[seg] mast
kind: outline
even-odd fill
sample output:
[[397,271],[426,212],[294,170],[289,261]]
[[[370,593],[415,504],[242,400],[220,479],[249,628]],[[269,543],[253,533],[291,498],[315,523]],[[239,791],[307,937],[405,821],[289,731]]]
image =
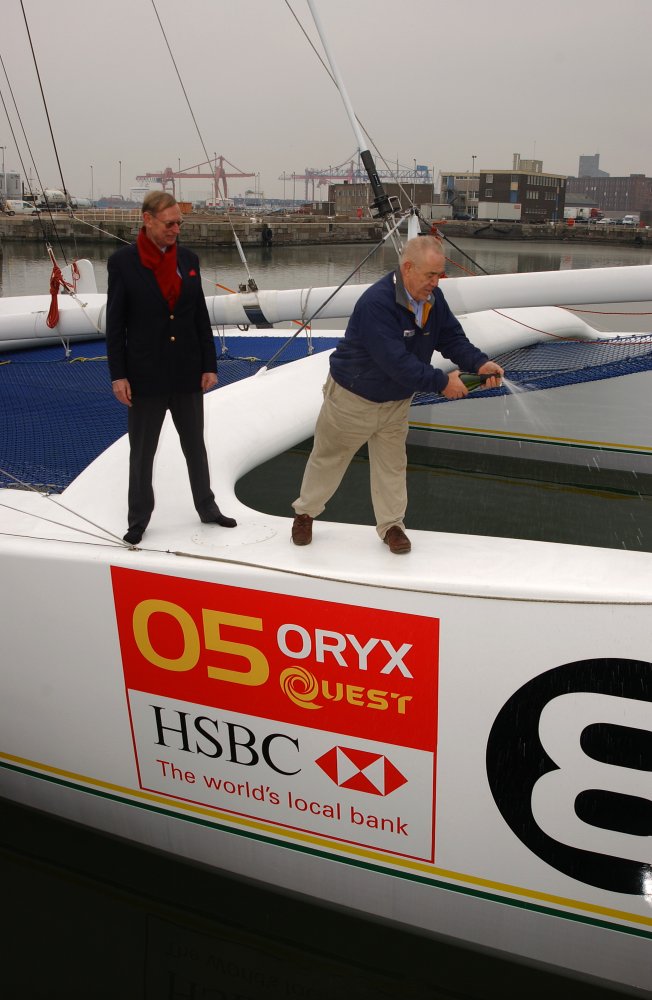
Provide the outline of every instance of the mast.
[[361,159],[367,173],[374,196],[374,200],[371,206],[371,212],[374,217],[383,219],[389,227],[389,217],[394,215],[401,209],[397,197],[387,195],[378,174],[373,157],[363,136],[344,83],[334,58],[330,50],[316,9],[314,0],[307,0],[318,33],[331,68],[332,74],[339,91],[356,138]]

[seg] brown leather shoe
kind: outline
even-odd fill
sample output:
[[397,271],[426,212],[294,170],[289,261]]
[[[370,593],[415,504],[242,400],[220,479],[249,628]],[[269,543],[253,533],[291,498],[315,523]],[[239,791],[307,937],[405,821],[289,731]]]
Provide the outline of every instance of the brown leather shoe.
[[391,552],[395,554],[403,554],[411,551],[411,543],[400,526],[394,525],[388,529],[384,537],[384,541],[389,547]]
[[299,514],[295,516],[292,527],[292,540],[295,545],[307,545],[311,543],[312,539],[312,526],[313,518],[307,514]]

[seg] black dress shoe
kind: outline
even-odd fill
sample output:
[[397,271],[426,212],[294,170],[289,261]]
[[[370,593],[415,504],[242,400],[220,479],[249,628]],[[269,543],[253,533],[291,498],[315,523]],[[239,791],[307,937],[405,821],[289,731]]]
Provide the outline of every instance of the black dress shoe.
[[201,523],[214,523],[226,528],[232,528],[237,526],[237,523],[235,519],[222,514],[218,507],[213,510],[200,516]]
[[144,534],[144,530],[138,527],[131,527],[123,537],[124,541],[131,545],[135,545],[140,542]]

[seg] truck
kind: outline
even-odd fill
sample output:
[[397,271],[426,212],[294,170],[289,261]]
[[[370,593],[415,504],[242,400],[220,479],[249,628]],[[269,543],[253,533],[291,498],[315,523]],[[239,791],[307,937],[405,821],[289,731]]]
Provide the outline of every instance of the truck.
[[434,203],[427,203],[421,205],[419,209],[422,218],[426,221],[439,221],[453,218],[453,205],[449,203],[442,204]]
[[44,209],[48,208],[57,210],[69,208],[69,199],[65,192],[57,189],[44,189],[39,199],[37,207]]
[[517,202],[502,203],[491,201],[480,201],[478,205],[478,220],[489,221],[499,221],[520,222],[521,218],[521,204]]
[[601,214],[597,208],[593,207],[590,208],[585,206],[580,207],[568,206],[564,206],[564,221],[573,220],[576,222],[584,222],[597,221]]

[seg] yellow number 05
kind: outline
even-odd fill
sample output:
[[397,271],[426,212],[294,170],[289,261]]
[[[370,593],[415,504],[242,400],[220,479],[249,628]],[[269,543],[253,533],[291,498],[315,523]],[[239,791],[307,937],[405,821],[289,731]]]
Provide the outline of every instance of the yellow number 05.
[[[143,601],[136,606],[133,615],[133,633],[138,648],[143,657],[156,666],[170,671],[189,671],[197,665],[201,651],[201,639],[193,619],[185,609],[173,603],[152,599]],[[227,668],[207,665],[207,673],[209,677],[250,686],[257,686],[265,683],[269,675],[269,663],[264,654],[257,648],[247,644],[229,641],[221,637],[220,626],[224,625],[258,631],[262,631],[263,626],[262,619],[206,609],[202,609],[203,635],[206,650],[242,657],[249,662],[249,669],[245,672]],[[167,614],[176,620],[183,634],[183,649],[178,658],[169,658],[160,654],[153,646],[149,630],[149,620],[154,613]]]

